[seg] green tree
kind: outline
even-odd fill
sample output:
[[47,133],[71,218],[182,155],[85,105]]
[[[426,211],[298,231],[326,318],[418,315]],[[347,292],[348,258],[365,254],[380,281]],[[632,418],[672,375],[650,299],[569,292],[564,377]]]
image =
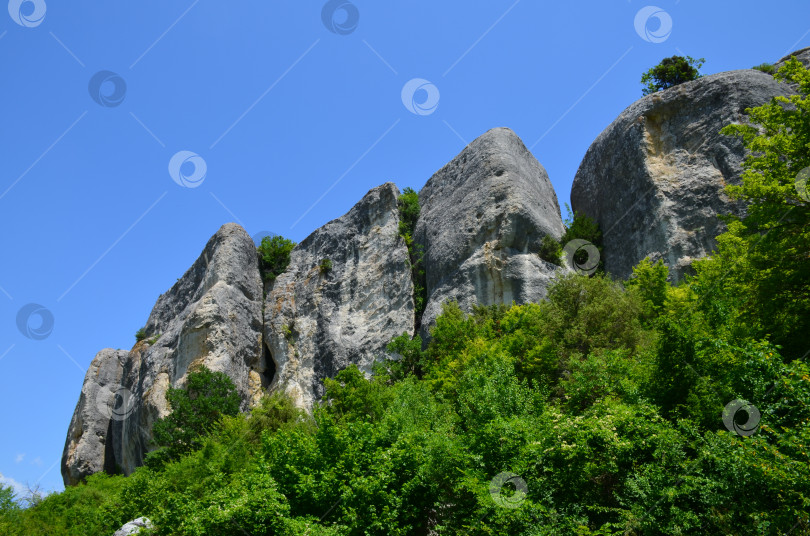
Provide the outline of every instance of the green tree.
[[258,248],[260,259],[260,267],[265,279],[270,281],[274,281],[276,277],[285,271],[290,262],[290,255],[296,243],[279,235],[265,236]]
[[240,397],[232,380],[222,372],[214,372],[203,366],[189,373],[184,388],[169,388],[166,397],[172,412],[167,416],[157,421],[153,427],[153,443],[162,448],[150,454],[146,463],[156,468],[166,461],[178,459],[182,455],[198,448],[201,444],[201,439],[212,431],[222,416],[227,415],[233,416],[239,412]]
[[627,287],[638,293],[642,304],[642,313],[645,320],[650,321],[657,317],[664,307],[670,285],[668,283],[668,269],[661,258],[654,264],[646,257],[640,263],[633,268],[633,273],[626,283]]
[[541,259],[556,265],[561,266],[563,262],[562,259],[562,245],[550,235],[545,235],[542,240],[539,252],[538,253]]
[[810,72],[798,61],[791,59],[774,75],[777,80],[795,84],[799,93],[789,97],[776,97],[767,104],[747,110],[751,124],[735,124],[722,129],[725,135],[741,136],[749,153],[743,165],[742,184],[726,188],[731,197],[747,202],[747,212],[744,218],[729,217],[728,231],[718,238],[718,256],[697,263],[699,274],[704,274],[703,303],[710,308],[714,293],[721,292],[740,314],[739,322],[756,327],[758,336],[771,335],[772,342],[782,345],[787,356],[800,357],[807,351],[807,335],[810,331],[810,212],[810,189],[807,182],[810,177]]
[[706,59],[701,58],[697,60],[689,56],[683,57],[678,55],[663,59],[660,63],[643,74],[640,82],[646,86],[643,90],[643,95],[648,95],[674,86],[688,81],[695,80],[701,76],[699,71]]

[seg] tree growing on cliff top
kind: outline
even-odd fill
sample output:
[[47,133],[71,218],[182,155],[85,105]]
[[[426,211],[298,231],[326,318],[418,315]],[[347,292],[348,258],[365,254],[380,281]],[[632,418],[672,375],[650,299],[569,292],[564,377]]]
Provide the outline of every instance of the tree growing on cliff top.
[[695,80],[701,76],[699,70],[705,61],[705,58],[695,59],[689,56],[683,57],[678,55],[663,59],[660,63],[643,74],[640,82],[646,86],[643,90],[643,95],[648,95],[674,86],[688,81]]

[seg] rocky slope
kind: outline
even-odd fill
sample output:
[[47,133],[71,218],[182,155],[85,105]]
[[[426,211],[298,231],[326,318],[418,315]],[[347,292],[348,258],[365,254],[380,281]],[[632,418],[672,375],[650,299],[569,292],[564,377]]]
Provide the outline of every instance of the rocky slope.
[[514,132],[505,128],[496,128],[479,137],[430,179],[419,193],[421,212],[415,231],[415,241],[423,247],[428,299],[422,322],[421,334],[425,339],[444,302],[455,299],[464,310],[469,311],[474,304],[522,303],[540,301],[545,295],[545,290],[557,267],[541,260],[537,255],[543,236],[550,235],[558,240],[564,231],[557,198],[546,172]]
[[631,105],[599,135],[587,151],[574,179],[571,195],[572,208],[595,219],[603,232],[605,270],[617,276],[628,277],[633,266],[647,255],[654,260],[662,258],[669,267],[674,281],[682,278],[692,260],[705,255],[713,249],[715,236],[723,230],[717,214],[741,213],[742,207],[730,201],[724,193],[725,185],[739,181],[744,150],[740,139],[723,136],[718,132],[727,124],[744,121],[744,109],[767,103],[772,97],[791,93],[787,85],[776,82],[772,76],[755,70],[739,70],[707,76],[642,98]]
[[165,396],[168,386],[182,386],[189,369],[196,364],[203,364],[212,370],[226,373],[234,382],[242,398],[242,408],[246,409],[260,396],[268,382],[262,351],[262,290],[255,245],[246,232],[237,224],[226,224],[211,238],[199,258],[168,292],[160,296],[146,324],[146,340],[136,344],[130,352],[103,350],[97,355],[87,373],[79,400],[70,424],[62,461],[62,474],[66,485],[72,485],[100,469],[129,473],[142,464],[151,436],[152,423],[169,413]]
[[[397,202],[399,191],[393,183],[387,183],[372,190],[344,216],[328,223],[310,235],[293,250],[289,268],[277,278],[266,298],[264,332],[270,354],[277,367],[275,384],[291,393],[301,406],[310,407],[323,393],[322,381],[350,364],[356,364],[369,373],[374,360],[386,357],[385,345],[394,337],[404,333],[413,334],[414,324],[413,287],[407,249],[397,230],[399,221]],[[321,269],[323,260],[331,261],[331,269]]]

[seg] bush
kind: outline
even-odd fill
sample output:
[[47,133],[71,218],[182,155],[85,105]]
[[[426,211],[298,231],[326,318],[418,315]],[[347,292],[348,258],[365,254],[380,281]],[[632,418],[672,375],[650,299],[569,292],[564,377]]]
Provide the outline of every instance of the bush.
[[752,69],[758,70],[767,74],[771,75],[775,74],[776,70],[774,65],[770,63],[763,63],[752,67]]
[[559,266],[563,265],[562,256],[562,247],[559,242],[549,235],[545,235],[542,240],[538,254],[543,260]]
[[290,255],[296,243],[279,235],[265,236],[258,248],[260,259],[260,268],[266,281],[274,281],[276,277],[284,272],[290,263]]
[[333,266],[331,259],[327,258],[325,258],[320,261],[319,266],[319,270],[321,274],[325,274],[332,270]]
[[697,60],[689,56],[684,57],[676,55],[663,60],[656,66],[644,73],[641,79],[641,83],[646,85],[643,91],[643,95],[648,95],[674,86],[688,81],[695,80],[701,76],[699,71],[706,59],[701,58]]
[[145,327],[142,327],[136,331],[135,338],[136,338],[136,342],[140,342],[146,339],[148,335]]
[[202,437],[212,432],[219,419],[225,415],[236,415],[239,411],[241,399],[232,380],[223,372],[213,372],[205,367],[201,367],[188,374],[186,386],[182,388],[169,388],[166,394],[172,413],[156,422],[153,427],[153,444],[162,448],[151,453],[146,462],[153,467],[157,467],[169,460],[177,459],[182,455],[200,447]]

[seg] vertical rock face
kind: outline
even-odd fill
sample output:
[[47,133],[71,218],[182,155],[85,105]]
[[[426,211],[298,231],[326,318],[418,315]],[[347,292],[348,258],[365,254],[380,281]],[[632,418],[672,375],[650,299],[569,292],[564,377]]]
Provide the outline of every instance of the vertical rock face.
[[730,201],[723,191],[726,184],[739,182],[744,149],[740,139],[722,136],[719,132],[725,125],[745,121],[744,109],[765,104],[774,96],[791,94],[788,86],[777,82],[770,75],[754,70],[741,70],[710,75],[642,98],[629,107],[597,137],[588,150],[575,176],[571,196],[573,209],[595,219],[603,232],[605,271],[620,277],[630,276],[634,265],[648,255],[654,260],[663,259],[675,280],[682,278],[692,260],[710,253],[714,246],[714,237],[724,229],[717,214],[740,213],[743,207]]
[[[290,266],[275,281],[266,299],[264,331],[267,351],[277,370],[275,386],[286,390],[305,408],[322,395],[322,380],[353,363],[368,372],[374,361],[386,355],[385,346],[390,339],[405,332],[412,335],[414,323],[413,287],[406,246],[398,234],[398,189],[392,182],[371,190],[346,214],[315,231],[292,250]],[[321,262],[331,260],[331,269],[321,269]]]
[[424,264],[426,272],[428,300],[422,323],[422,335],[426,338],[445,301],[456,300],[463,309],[468,310],[475,304],[522,303],[540,301],[545,295],[545,290],[557,267],[543,261],[537,255],[543,236],[550,235],[558,240],[564,231],[557,198],[545,170],[527,149],[514,132],[505,128],[496,128],[477,138],[454,159],[431,178],[419,193],[421,211],[414,238],[424,249]]
[[71,420],[61,462],[63,478],[66,485],[74,485],[91,474],[104,470],[112,470],[115,466],[109,467],[104,464],[112,447],[112,434],[111,430],[113,405],[108,405],[108,401],[113,400],[120,387],[124,363],[129,353],[122,350],[104,349],[96,355],[87,371],[78,402]]
[[234,382],[242,398],[242,410],[254,403],[269,383],[267,364],[262,355],[262,288],[255,245],[246,232],[237,224],[226,224],[210,239],[201,256],[167,293],[160,296],[146,324],[146,340],[136,344],[130,352],[104,350],[97,355],[90,367],[69,430],[62,462],[62,473],[66,485],[74,485],[86,476],[100,470],[131,472],[143,462],[151,437],[152,423],[169,413],[165,397],[168,387],[183,385],[188,371],[197,364],[226,373]]

